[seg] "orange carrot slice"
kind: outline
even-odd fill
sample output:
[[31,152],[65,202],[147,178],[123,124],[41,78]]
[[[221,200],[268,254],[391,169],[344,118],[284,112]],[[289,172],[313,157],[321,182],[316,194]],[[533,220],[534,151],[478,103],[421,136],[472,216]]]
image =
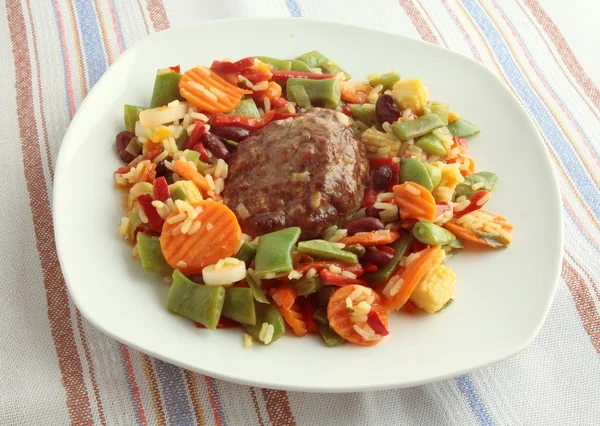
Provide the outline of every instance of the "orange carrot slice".
[[165,220],[160,238],[161,249],[166,260],[169,265],[187,275],[201,274],[203,268],[217,262],[221,259],[235,255],[240,245],[242,233],[235,214],[226,206],[211,200],[205,200],[192,204],[192,208],[201,207],[201,211],[194,220],[191,229],[197,223],[202,224],[193,234],[181,233],[184,221],[169,223],[169,219],[179,214],[178,210],[174,212]]
[[364,246],[373,246],[384,245],[389,244],[397,240],[400,236],[399,232],[393,231],[384,232],[380,231],[373,231],[371,232],[342,238],[339,242],[347,245],[360,244]]
[[273,291],[272,297],[276,304],[286,310],[289,310],[295,302],[297,295],[296,291],[289,285],[283,285]]
[[413,219],[433,221],[436,215],[436,204],[433,196],[425,187],[413,182],[406,182],[400,185],[395,185],[393,189],[398,207],[400,216],[404,220],[409,219]]
[[368,96],[373,88],[366,84],[358,85],[354,82],[350,82],[340,81],[340,85],[341,99],[347,102],[357,104],[363,104],[368,102]]
[[352,343],[364,346],[373,346],[382,340],[367,340],[354,329],[355,324],[352,319],[352,314],[347,310],[346,299],[357,289],[362,287],[369,290],[374,297],[374,301],[371,305],[371,311],[375,311],[387,329],[388,317],[380,296],[369,288],[358,285],[349,285],[340,288],[334,292],[329,301],[327,309],[327,315],[330,327],[342,338]]
[[420,256],[405,267],[400,269],[390,280],[394,279],[394,277],[399,277],[402,281],[401,287],[398,293],[390,297],[384,296],[386,302],[386,306],[389,311],[400,309],[409,299],[412,293],[420,281],[426,274],[429,270],[438,265],[441,261],[441,246],[431,246],[421,251]]
[[293,304],[289,309],[285,309],[282,305],[277,307],[284,320],[292,330],[295,335],[301,337],[307,334],[307,326],[297,304]]
[[225,80],[213,71],[205,67],[199,65],[185,72],[182,77],[179,83],[180,92],[183,97],[201,110],[209,112],[227,112],[233,110],[240,102],[244,94],[252,92],[241,89]]
[[201,191],[208,192],[211,188],[206,178],[199,173],[196,167],[186,161],[180,160],[176,160],[174,167],[174,171],[184,178],[192,181]]

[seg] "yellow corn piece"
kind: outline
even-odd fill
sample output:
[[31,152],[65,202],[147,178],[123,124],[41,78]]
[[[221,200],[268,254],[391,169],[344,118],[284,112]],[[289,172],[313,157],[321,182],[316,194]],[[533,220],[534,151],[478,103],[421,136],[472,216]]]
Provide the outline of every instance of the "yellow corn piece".
[[362,135],[362,140],[365,145],[369,158],[382,158],[393,157],[397,155],[401,145],[401,141],[394,136],[393,134],[379,131],[373,128],[368,128]]
[[464,178],[459,170],[460,164],[444,164],[436,162],[431,164],[441,168],[441,179],[439,185],[434,189],[433,194],[437,203],[444,202],[448,202],[452,200],[455,189],[458,184],[464,181]]
[[448,115],[448,122],[451,123],[458,120],[460,117],[458,113],[456,112],[450,111]]
[[438,311],[447,303],[454,293],[456,289],[456,275],[447,265],[440,264],[429,271],[421,280],[413,292],[410,298],[418,307],[429,313],[434,313]]
[[393,86],[392,93],[397,105],[402,109],[410,108],[414,113],[419,114],[421,113],[423,108],[428,100],[428,88],[424,86],[421,80],[417,78],[411,78],[413,79],[402,80],[398,82]]

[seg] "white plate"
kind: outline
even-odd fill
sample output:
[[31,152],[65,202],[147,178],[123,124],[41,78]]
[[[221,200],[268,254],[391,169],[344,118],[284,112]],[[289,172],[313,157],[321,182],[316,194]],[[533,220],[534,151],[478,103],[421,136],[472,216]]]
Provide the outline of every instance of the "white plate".
[[[87,96],[67,131],[58,158],[54,197],[54,221],[59,257],[69,291],[84,316],[94,325],[117,340],[163,360],[211,376],[240,383],[290,390],[340,392],[382,389],[415,385],[451,377],[501,361],[525,348],[537,334],[548,312],[557,285],[562,249],[562,225],[560,197],[556,179],[544,144],[527,113],[503,83],[481,64],[437,46],[396,35],[335,23],[294,19],[209,21],[198,26],[152,34],[131,47],[114,63]],[[359,80],[369,73],[394,69],[406,77],[418,76],[426,83],[433,99],[450,103],[452,109],[481,127],[482,133],[468,141],[478,169],[497,172],[500,184],[487,209],[506,216],[515,227],[513,244],[506,250],[462,253],[448,261],[459,278],[453,305],[440,314],[411,316],[396,314],[390,315],[390,336],[372,349],[349,345],[334,349],[327,348],[317,339],[286,336],[270,347],[243,348],[241,331],[212,331],[196,329],[192,322],[166,312],[165,304],[168,287],[162,279],[145,272],[130,256],[131,249],[115,232],[123,212],[111,176],[120,164],[114,149],[114,136],[122,129],[123,104],[148,105],[155,73],[158,68],[180,63],[184,69],[222,57],[240,58],[251,55],[267,55],[281,58],[292,57],[316,48],[335,60]],[[218,42],[208,43],[202,34],[220,34]]]

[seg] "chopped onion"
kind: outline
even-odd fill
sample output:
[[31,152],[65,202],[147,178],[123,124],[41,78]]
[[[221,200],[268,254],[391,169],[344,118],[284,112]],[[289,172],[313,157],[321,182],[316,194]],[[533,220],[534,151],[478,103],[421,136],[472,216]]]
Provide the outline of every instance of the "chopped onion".
[[140,112],[139,116],[141,127],[154,129],[153,128],[160,125],[183,119],[188,110],[189,106],[187,102],[180,102],[176,105],[149,109]]

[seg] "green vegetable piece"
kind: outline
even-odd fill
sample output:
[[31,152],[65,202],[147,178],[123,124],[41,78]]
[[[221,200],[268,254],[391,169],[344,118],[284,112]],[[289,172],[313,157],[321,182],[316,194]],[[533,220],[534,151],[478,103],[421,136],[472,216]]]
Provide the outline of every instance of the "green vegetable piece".
[[432,183],[434,189],[438,186],[441,180],[441,171],[439,168],[432,165],[428,163],[423,163],[431,179]]
[[310,72],[312,71],[310,67],[305,63],[301,61],[296,59],[292,59],[291,62],[291,70],[294,71]]
[[148,108],[144,107],[125,104],[124,107],[124,123],[126,130],[132,133],[135,133],[135,125],[138,120],[139,122],[139,113],[143,111]]
[[283,60],[270,57],[262,56],[260,56],[254,57],[264,63],[268,64],[272,66],[274,70],[291,70],[292,62],[291,60]]
[[242,245],[236,254],[236,258],[244,262],[247,268],[249,266],[251,261],[254,257],[256,253],[256,248],[251,244],[245,241],[244,241]]
[[448,123],[448,128],[453,137],[466,138],[474,135],[480,133],[480,129],[475,124],[463,119],[459,119],[449,124]]
[[140,231],[137,235],[137,248],[142,266],[145,270],[164,276],[169,276],[172,274],[173,270],[167,263],[163,255],[159,238],[157,237],[147,235]]
[[410,182],[414,182],[424,187],[429,191],[433,191],[433,182],[423,162],[415,158],[402,158],[400,165],[400,183]]
[[340,91],[339,80],[335,78],[316,80],[297,78],[291,78],[287,80],[286,89],[288,100],[292,100],[294,91],[294,87],[302,86],[305,90],[311,103],[314,105],[320,105],[326,108],[335,109],[340,102]]
[[347,80],[351,79],[351,75],[338,65],[336,61],[332,60],[329,60],[323,63],[322,63],[320,67],[323,73],[326,74],[333,74],[338,75],[336,74],[343,73],[344,75],[346,80]]
[[197,164],[200,159],[200,153],[196,151],[192,150],[187,150],[187,151],[184,156],[186,159],[187,160],[192,162],[197,165]]
[[434,114],[426,114],[414,120],[405,121],[400,123],[393,124],[392,129],[395,135],[402,140],[406,140],[422,136],[440,127],[445,125],[438,115]]
[[451,298],[436,312],[434,313],[438,313],[440,312],[446,308],[454,302],[454,300],[455,299]]
[[451,241],[446,245],[452,249],[457,250],[463,249],[464,247],[464,246],[461,240],[457,238],[455,238],[455,239]]
[[458,184],[455,190],[454,199],[464,196],[469,199],[477,192],[472,187],[473,185],[484,184],[477,189],[480,190],[493,191],[497,185],[498,177],[495,173],[484,171],[472,174],[466,177],[462,183]]
[[289,100],[294,101],[302,108],[311,108],[311,102],[309,97],[304,87],[302,86],[295,86],[289,87],[285,90],[288,95]]
[[428,133],[418,139],[415,143],[415,145],[422,149],[426,153],[438,156],[442,156],[446,154],[446,150],[443,143],[437,136],[432,133]]
[[253,270],[249,269],[247,272],[246,279],[253,293],[254,298],[257,302],[261,303],[266,304],[270,303],[261,287],[260,279],[256,278],[255,274]]
[[451,232],[429,221],[420,221],[414,225],[412,232],[416,239],[421,242],[428,245],[445,245],[457,239]]
[[341,337],[328,325],[318,324],[317,327],[320,335],[323,341],[327,347],[336,347],[341,345],[345,343],[345,340]]
[[260,118],[260,114],[256,105],[253,99],[243,99],[232,111],[226,114],[247,116],[251,117]]
[[306,241],[300,242],[297,249],[299,252],[307,254],[318,259],[329,260],[335,260],[348,263],[357,263],[358,261],[357,255],[351,252],[340,249],[336,247],[330,242],[323,240],[310,240]]
[[190,203],[194,203],[203,200],[202,196],[200,192],[193,182],[189,181],[181,180],[169,185],[169,189],[171,197],[174,201],[180,199],[178,200],[186,201]]
[[305,296],[316,292],[316,291],[324,286],[324,282],[322,281],[320,277],[316,276],[312,278],[304,278],[299,280],[294,283],[294,288],[298,296]]
[[221,315],[242,324],[255,325],[256,323],[256,313],[252,289],[248,288],[232,287],[225,290],[225,296]]
[[185,277],[180,271],[176,270],[173,273],[173,283],[170,288],[167,300],[167,309],[172,312],[202,324],[209,329],[215,329],[219,320],[224,302],[225,294],[225,289],[221,286],[211,286],[199,285]]
[[399,239],[390,245],[395,251],[392,261],[388,264],[380,267],[378,271],[370,272],[363,274],[361,278],[370,283],[377,284],[387,282],[397,268],[400,261],[408,249],[412,247],[414,240],[414,236],[411,234],[403,234]]
[[359,244],[355,244],[344,247],[343,251],[348,251],[355,254],[359,259],[363,256],[365,255],[366,251],[365,247]]
[[184,129],[179,136],[175,141],[177,146],[179,150],[184,150],[185,147],[189,138],[189,136],[186,130]]
[[263,323],[273,325],[274,331],[273,336],[269,344],[273,343],[285,334],[285,324],[283,318],[275,306],[268,304],[255,303],[256,317],[256,321],[255,325],[243,324],[245,331],[260,342],[259,336]]
[[448,125],[449,106],[447,103],[431,102],[430,107],[429,105],[430,113],[438,115],[445,125]]
[[510,242],[503,237],[499,235],[481,231],[474,231],[483,241],[493,248],[506,248]]
[[142,153],[142,148],[143,148],[139,141],[137,137],[133,137],[128,144],[125,149],[128,152],[136,157]]
[[291,227],[263,235],[259,239],[255,261],[256,269],[256,277],[260,279],[266,278],[268,279],[290,274],[293,269],[292,254],[292,250],[299,238],[301,231],[300,227]]
[[383,91],[387,90],[391,90],[395,83],[399,82],[401,78],[400,74],[394,73],[386,73],[379,76],[369,80],[371,86],[375,87],[381,84],[383,87]]
[[173,101],[176,100],[184,101],[185,100],[180,94],[178,85],[182,75],[181,73],[174,72],[170,72],[165,74],[157,74],[155,80],[153,92],[150,105],[150,108],[164,106]]
[[364,104],[360,105],[352,105],[350,109],[351,109],[351,113],[354,118],[364,123],[369,126],[372,126],[378,124],[378,120],[376,114],[376,109],[374,104]]
[[337,288],[338,287],[332,286],[327,285],[317,290],[316,294],[316,298],[317,306],[326,307],[331,297]]
[[320,68],[323,64],[330,60],[324,55],[316,50],[312,50],[297,57],[296,59],[304,63],[311,68]]
[[225,142],[226,146],[230,152],[232,152],[236,150],[240,143],[232,140],[226,139]]
[[327,311],[327,307],[321,307],[316,309],[314,314],[313,315],[313,319],[319,324],[324,325],[328,325]]

